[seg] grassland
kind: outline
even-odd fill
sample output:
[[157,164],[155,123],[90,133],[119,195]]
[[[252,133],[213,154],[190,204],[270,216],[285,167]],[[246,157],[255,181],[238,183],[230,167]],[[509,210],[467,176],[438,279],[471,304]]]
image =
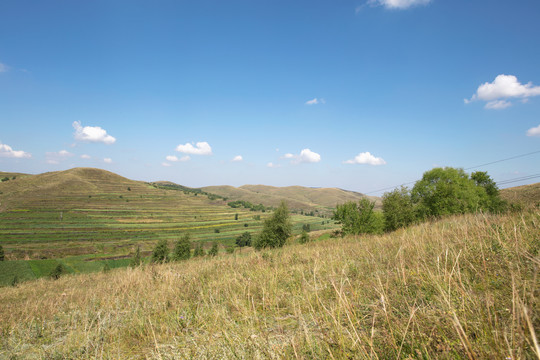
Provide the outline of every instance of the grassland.
[[[312,188],[297,186],[281,187],[277,187],[262,185],[245,185],[240,187],[224,186],[213,186],[201,188],[202,190],[222,196],[226,197],[230,200],[240,200],[247,201],[254,204],[261,204],[276,207],[284,198],[288,203],[291,210],[307,212],[316,211],[322,214],[330,214],[336,205],[349,201],[358,201],[367,196],[360,193],[334,188]],[[378,209],[381,204],[381,200],[377,197],[367,197],[371,200],[375,202]]]
[[[8,262],[0,263],[0,286],[9,284],[18,272],[20,280],[37,278],[47,274],[41,267],[48,269],[50,264],[62,263],[69,273],[75,273],[100,270],[107,264],[110,268],[127,264],[127,259],[139,245],[144,254],[148,254],[159,239],[168,239],[171,244],[184,233],[189,233],[194,242],[201,242],[208,249],[215,240],[223,247],[232,246],[236,237],[244,231],[258,232],[267,213],[253,212],[246,209],[231,209],[222,198],[212,200],[201,194],[157,188],[147,183],[130,180],[109,172],[97,169],[79,168],[70,170],[23,177],[0,183],[0,243],[4,248]],[[303,224],[309,224],[312,230],[335,229],[333,222],[317,217],[294,215],[295,233],[299,233]],[[33,268],[22,263],[30,260],[36,264]]]
[[530,359],[538,357],[537,333],[540,328],[538,280],[540,241],[540,213],[536,211],[499,216],[478,214],[449,218],[384,235],[324,240],[303,245],[293,244],[279,250],[222,254],[216,258],[194,259],[180,263],[120,269],[92,274],[66,276],[56,281],[44,279],[0,291],[0,358],[139,358],[154,359],[203,358],[244,358],[249,359],[282,358],[386,359],[391,358],[456,359]]

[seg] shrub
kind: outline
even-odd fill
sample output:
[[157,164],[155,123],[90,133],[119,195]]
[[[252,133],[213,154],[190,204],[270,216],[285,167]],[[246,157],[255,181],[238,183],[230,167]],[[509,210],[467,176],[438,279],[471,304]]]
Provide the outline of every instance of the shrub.
[[175,247],[173,251],[173,260],[177,261],[190,259],[191,255],[191,245],[190,238],[189,234],[184,234],[181,238],[176,241]]
[[362,199],[357,203],[351,201],[337,206],[334,212],[333,219],[341,223],[342,225],[342,234],[352,234],[375,233],[381,232],[382,228],[381,220],[379,216],[375,215],[374,208],[375,203],[370,201],[367,199]]
[[5,261],[5,255],[3,247],[0,244],[0,261]]
[[165,239],[158,241],[158,242],[153,250],[152,257],[152,262],[156,263],[165,262],[168,260],[168,252],[169,252],[167,240]]
[[205,254],[205,252],[203,248],[201,243],[198,243],[194,250],[193,256],[195,257],[204,256]]
[[408,188],[402,186],[400,189],[396,189],[391,192],[388,192],[383,195],[382,205],[384,218],[384,227],[385,231],[393,231],[403,227],[406,227],[414,222],[416,218],[415,208],[411,198],[410,192]]
[[220,233],[220,229],[216,228],[215,230],[214,228],[214,233]]
[[140,246],[137,246],[137,248],[135,254],[132,258],[130,262],[130,266],[133,267],[139,266],[142,262],[142,260],[140,250]]
[[310,232],[311,231],[310,226],[310,224],[303,224],[302,229],[302,230],[306,232]]
[[218,244],[215,242],[214,242],[211,248],[208,253],[209,256],[215,256],[217,255],[219,250],[218,248]]
[[235,220],[238,220],[238,213],[236,213],[235,216]]
[[304,244],[310,241],[310,238],[308,232],[304,230],[301,235],[299,239],[299,243],[302,244]]
[[49,277],[50,277],[56,280],[60,278],[65,272],[65,270],[64,266],[60,263],[58,263],[58,265],[49,273]]
[[292,227],[290,219],[289,211],[285,202],[283,201],[273,213],[272,216],[264,221],[263,229],[254,244],[255,248],[258,249],[269,247],[271,248],[282,247],[292,232]]
[[236,245],[239,247],[251,246],[252,242],[252,238],[250,233],[248,232],[244,232],[244,233],[237,237],[236,240]]

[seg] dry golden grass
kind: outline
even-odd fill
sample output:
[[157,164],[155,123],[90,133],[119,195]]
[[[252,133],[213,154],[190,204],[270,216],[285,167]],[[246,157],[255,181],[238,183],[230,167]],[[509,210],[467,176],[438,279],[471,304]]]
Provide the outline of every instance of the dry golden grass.
[[540,239],[540,212],[502,216],[470,215],[423,224],[382,236],[353,237],[289,246],[277,250],[218,256],[212,259],[195,259],[183,263],[148,266],[80,276],[67,276],[56,281],[42,280],[23,284],[16,288],[3,288],[0,294],[0,358],[48,358],[52,359],[121,358],[171,359],[188,358],[236,358],[255,359],[278,358],[380,359],[399,358],[451,359],[529,359],[539,357],[537,334],[540,328],[538,279]]

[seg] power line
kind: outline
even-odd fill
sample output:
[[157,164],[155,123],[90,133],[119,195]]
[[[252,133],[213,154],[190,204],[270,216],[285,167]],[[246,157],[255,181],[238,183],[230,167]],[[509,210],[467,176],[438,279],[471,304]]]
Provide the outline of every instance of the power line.
[[[523,157],[535,154],[540,153],[540,150],[532,152],[531,152],[514,156],[508,158],[502,159],[471,167],[466,168],[463,170],[468,170],[478,168],[480,167],[494,164]],[[366,195],[375,193],[387,190],[394,189],[398,187],[412,184],[416,182],[417,181],[410,181],[412,182],[403,183],[399,185],[384,188],[364,193]],[[496,183],[499,185],[500,184],[506,184],[506,182],[504,181],[510,181],[508,180],[504,180],[500,183]],[[528,180],[528,179],[519,180],[511,179],[509,180],[515,180],[514,182]],[[530,179],[540,176],[532,175],[534,176]]]
[[517,178],[504,180],[499,182],[496,182],[498,186],[499,185],[503,185],[517,182],[529,180],[540,177],[540,174],[534,174],[536,175],[531,175]]

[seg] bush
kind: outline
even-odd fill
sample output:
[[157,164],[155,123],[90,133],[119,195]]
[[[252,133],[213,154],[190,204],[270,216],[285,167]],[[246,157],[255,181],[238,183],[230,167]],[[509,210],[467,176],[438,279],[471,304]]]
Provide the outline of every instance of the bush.
[[370,201],[367,199],[362,199],[357,203],[351,201],[337,206],[332,219],[342,224],[342,234],[353,234],[374,233],[378,233],[382,231],[382,224],[379,216],[375,215],[374,208],[375,203]]
[[304,230],[301,235],[299,239],[299,243],[302,244],[304,244],[310,241],[310,238],[308,232]]
[[165,239],[158,241],[158,242],[153,250],[152,257],[152,262],[157,263],[162,263],[168,261],[168,252],[169,254],[168,244],[166,239]]
[[173,260],[177,261],[190,259],[191,255],[191,245],[190,238],[189,234],[184,234],[176,243],[173,252]]
[[3,247],[0,244],[0,261],[5,261],[5,255]]
[[49,273],[49,277],[56,280],[60,278],[65,272],[65,270],[64,266],[60,263]]
[[205,252],[203,248],[201,243],[198,243],[194,250],[193,256],[195,257],[204,256],[205,254]]
[[133,267],[139,266],[142,262],[142,260],[140,250],[140,246],[137,246],[137,248],[135,254],[132,258],[130,262],[130,266]]
[[310,224],[303,224],[302,226],[302,230],[306,232],[310,232],[311,231],[310,226]]
[[218,248],[218,244],[215,242],[214,242],[211,248],[208,253],[209,256],[215,256],[217,255],[219,250]]
[[402,186],[400,189],[396,189],[391,192],[388,192],[383,195],[382,206],[384,218],[384,227],[385,231],[393,231],[408,226],[414,222],[416,218],[415,208],[408,188]]
[[215,230],[214,228],[214,233],[220,233],[220,229],[216,228]]
[[248,232],[244,232],[244,233],[237,237],[236,240],[236,245],[239,247],[251,246],[252,242],[252,238],[250,233]]
[[290,236],[292,232],[292,227],[290,219],[289,211],[285,202],[283,201],[273,213],[272,216],[264,221],[263,229],[254,244],[255,248],[258,249],[270,247],[271,248],[282,247]]

